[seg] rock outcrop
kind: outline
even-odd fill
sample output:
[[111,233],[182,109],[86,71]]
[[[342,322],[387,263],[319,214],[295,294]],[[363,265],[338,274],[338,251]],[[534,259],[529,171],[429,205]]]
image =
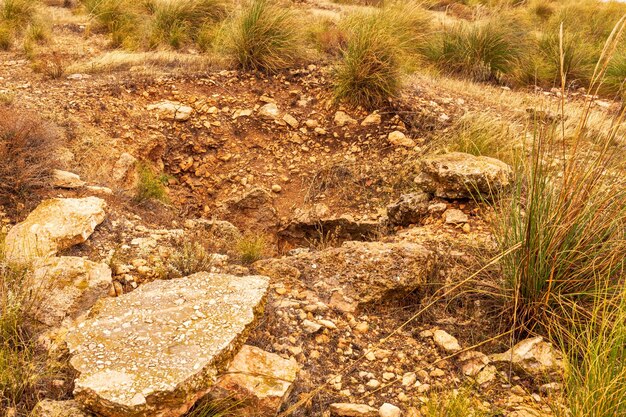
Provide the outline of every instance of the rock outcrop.
[[30,417],[92,417],[92,414],[87,412],[75,401],[72,400],[62,401],[44,400],[39,402],[31,412]]
[[545,342],[541,336],[538,336],[520,341],[514,346],[506,352],[489,356],[492,362],[510,362],[519,370],[536,377],[545,377],[551,374],[559,374],[563,369],[562,354],[554,348],[551,343]]
[[268,278],[259,276],[238,277],[218,274],[198,273],[188,277],[167,281],[155,281],[141,286],[137,290],[119,297],[98,301],[87,317],[68,332],[66,340],[71,356],[70,365],[81,374],[75,381],[75,399],[91,410],[105,417],[175,417],[184,414],[198,399],[206,394],[242,344],[248,331],[262,310],[268,286]]
[[308,283],[334,307],[346,311],[353,311],[360,304],[381,300],[391,293],[406,293],[414,290],[424,283],[433,270],[435,263],[435,253],[418,244],[410,243],[352,242],[345,242],[342,246],[319,251],[299,253],[293,256],[259,261],[253,265],[259,271],[270,275],[286,269],[297,269],[301,274],[300,279]]
[[487,198],[494,196],[510,187],[512,180],[512,170],[510,166],[498,159],[482,156],[477,156],[456,152],[425,158],[421,164],[421,173],[415,178],[415,182],[427,192],[431,193],[438,197],[452,199],[468,198],[481,196]]
[[286,360],[275,354],[266,352],[259,348],[245,345],[235,357],[225,373],[220,378],[210,394],[214,399],[234,401],[237,405],[236,415],[244,417],[261,417],[274,416],[291,390],[296,379],[299,369],[298,363],[294,359]]
[[96,197],[88,197],[80,199],[66,198],[56,198],[43,201],[23,222],[18,224],[10,230],[5,239],[5,254],[7,262],[20,263],[29,263],[37,258],[55,256],[57,252],[83,242],[92,234],[96,227],[104,220],[106,204],[104,200]]
[[431,197],[428,193],[420,192],[416,192],[414,193],[404,194],[395,202],[387,206],[387,214],[389,223],[393,225],[403,226],[407,226],[411,224],[419,224],[429,213],[429,209]]
[[161,119],[165,119],[179,121],[187,121],[190,117],[194,110],[190,107],[182,104],[182,103],[170,101],[165,101],[157,103],[146,106],[149,111],[156,111]]
[[48,326],[59,326],[66,317],[74,319],[91,308],[99,298],[106,297],[112,284],[111,270],[107,264],[92,262],[80,257],[52,257],[36,263],[29,285],[32,293],[38,301],[33,314],[35,319]]

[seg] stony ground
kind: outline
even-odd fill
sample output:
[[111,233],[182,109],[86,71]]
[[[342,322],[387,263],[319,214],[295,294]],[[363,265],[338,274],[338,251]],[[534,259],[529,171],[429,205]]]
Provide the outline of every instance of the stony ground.
[[[487,222],[491,210],[461,195],[431,192],[426,201],[410,207],[416,217],[389,223],[387,206],[417,189],[415,178],[421,173],[421,161],[434,150],[433,139],[469,111],[494,112],[521,123],[527,118],[525,104],[559,100],[553,91],[535,95],[491,87],[461,87],[453,81],[439,83],[428,77],[412,79],[404,95],[387,108],[373,113],[333,105],[328,65],[308,65],[271,78],[224,69],[191,70],[182,66],[166,67],[140,61],[106,71],[87,71],[90,62],[108,53],[104,35],[86,34],[87,18],[60,8],[50,8],[55,26],[49,56],[39,56],[47,64],[84,70],[55,79],[33,71],[32,64],[18,52],[0,52],[0,93],[11,98],[15,112],[30,109],[55,122],[64,138],[63,165],[57,168],[77,173],[90,186],[62,187],[43,191],[22,205],[3,208],[6,229],[24,219],[42,199],[53,197],[80,198],[95,195],[107,201],[106,217],[85,242],[60,250],[58,254],[83,257],[112,267],[111,297],[130,293],[151,281],[178,278],[170,265],[186,242],[201,241],[211,253],[210,272],[243,276],[261,274],[270,277],[267,304],[245,343],[296,361],[301,372],[281,407],[301,416],[354,415],[373,415],[370,408],[362,414],[346,414],[331,403],[359,403],[378,409],[384,402],[399,407],[406,415],[417,416],[425,403],[455,390],[467,390],[490,415],[523,416],[549,415],[550,384],[523,367],[518,369],[486,356],[509,349],[504,319],[499,321],[479,295],[440,294],[444,285],[470,277],[478,267],[478,258],[495,250]],[[167,174],[169,202],[136,203],[132,198],[135,161],[144,161]],[[265,237],[264,259],[250,265],[241,262],[235,245],[242,234]],[[315,4],[317,12],[339,13],[338,5]],[[605,102],[597,103],[597,112],[613,111]],[[64,388],[66,396],[74,388],[68,383]],[[426,312],[421,309],[436,299]]]

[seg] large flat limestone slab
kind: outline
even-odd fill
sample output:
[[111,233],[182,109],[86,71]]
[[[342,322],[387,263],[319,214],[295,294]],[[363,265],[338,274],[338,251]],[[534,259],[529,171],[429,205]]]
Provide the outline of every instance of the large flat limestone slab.
[[71,364],[80,374],[75,383],[75,398],[96,413],[109,417],[171,417],[183,415],[200,397],[206,394],[214,383],[219,372],[224,369],[243,343],[249,329],[262,310],[269,279],[261,276],[238,277],[219,274],[199,273],[182,279],[151,282],[126,295],[98,301],[87,318],[69,331],[66,340],[72,357]]

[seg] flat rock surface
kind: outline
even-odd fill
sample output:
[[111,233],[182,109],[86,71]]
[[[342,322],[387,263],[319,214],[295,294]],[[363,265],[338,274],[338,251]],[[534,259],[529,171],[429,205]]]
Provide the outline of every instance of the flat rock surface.
[[71,364],[80,374],[75,383],[75,398],[97,413],[109,417],[133,416],[170,417],[183,415],[213,385],[220,370],[226,367],[229,361],[243,343],[249,329],[262,309],[268,286],[268,278],[260,276],[238,277],[220,274],[198,273],[186,278],[148,283],[135,291],[117,298],[102,300],[95,305],[88,318],[69,331],[66,340],[72,357]]
[[10,230],[6,237],[6,258],[8,262],[27,263],[36,258],[52,256],[59,251],[83,242],[88,239],[98,224],[104,220],[106,204],[104,200],[96,197],[77,198],[56,198],[43,201],[23,222],[18,224]]

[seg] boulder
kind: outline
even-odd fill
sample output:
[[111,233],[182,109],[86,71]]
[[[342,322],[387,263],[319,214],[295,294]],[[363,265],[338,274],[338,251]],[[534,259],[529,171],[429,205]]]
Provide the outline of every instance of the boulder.
[[36,307],[33,312],[34,318],[47,326],[54,327],[61,325],[62,321],[67,317],[74,319],[91,308],[99,298],[106,297],[112,284],[111,270],[107,264],[92,262],[80,257],[53,257],[36,262],[29,284],[32,293],[36,298]]
[[374,408],[364,404],[340,403],[334,403],[330,405],[330,409],[331,415],[339,416],[344,417],[376,417],[379,415],[378,411]]
[[137,168],[138,162],[135,157],[128,153],[122,153],[114,165],[111,175],[112,179],[116,185],[124,189],[128,190],[136,188],[138,181],[138,175]]
[[498,159],[482,156],[477,156],[456,152],[425,158],[421,164],[421,173],[415,178],[415,182],[427,192],[431,193],[438,197],[449,199],[456,199],[478,197],[490,198],[505,190],[511,186],[513,173],[511,167]]
[[265,276],[234,276],[202,272],[180,279],[150,282],[130,293],[100,301],[93,307],[89,315],[69,330],[65,339],[71,356],[70,363],[80,376],[75,380],[74,398],[93,412],[106,417],[174,417],[184,415],[196,401],[207,393],[243,343],[257,316],[262,312],[269,282]]
[[46,399],[36,404],[29,417],[92,417],[92,415],[81,408],[77,402],[72,400],[60,401],[55,401]]
[[182,121],[186,121],[190,118],[193,111],[191,107],[183,105],[182,103],[170,101],[164,101],[157,103],[146,106],[149,111],[156,111],[160,118],[168,120]]
[[387,206],[387,215],[390,224],[398,226],[407,226],[411,224],[419,224],[429,213],[429,209],[431,197],[428,193],[420,192],[416,192],[414,193],[404,194],[395,202]]
[[275,415],[290,392],[296,379],[299,369],[297,362],[293,359],[287,360],[275,354],[266,352],[260,348],[244,345],[234,358],[227,370],[219,379],[215,386],[211,391],[210,396],[216,400],[227,401],[232,401],[237,404],[236,415],[244,417],[263,417]]
[[405,293],[413,291],[423,284],[433,271],[435,264],[435,253],[418,244],[411,243],[355,242],[350,240],[339,247],[334,247],[319,251],[301,252],[293,256],[258,261],[254,264],[255,268],[269,272],[285,270],[275,266],[279,263],[297,269],[301,274],[300,279],[315,287],[317,293],[334,307],[347,311],[354,310],[360,304],[381,300],[394,293]]
[[457,339],[453,336],[443,330],[438,330],[433,331],[433,340],[437,346],[447,352],[455,352],[461,350],[461,346],[459,344]]
[[85,182],[81,180],[80,176],[74,173],[66,171],[56,169],[52,171],[52,186],[57,188],[74,189],[82,188],[85,184]]
[[78,198],[56,198],[43,201],[23,222],[16,225],[8,233],[5,240],[5,255],[7,261],[22,264],[28,263],[37,258],[53,256],[58,252],[80,243],[86,241],[100,223],[104,220],[106,204],[104,200],[96,197]]
[[503,353],[491,355],[490,358],[493,362],[510,362],[519,370],[536,377],[544,377],[556,373],[561,373],[564,366],[561,353],[553,347],[551,343],[545,342],[541,336],[530,338],[521,341],[507,351]]

